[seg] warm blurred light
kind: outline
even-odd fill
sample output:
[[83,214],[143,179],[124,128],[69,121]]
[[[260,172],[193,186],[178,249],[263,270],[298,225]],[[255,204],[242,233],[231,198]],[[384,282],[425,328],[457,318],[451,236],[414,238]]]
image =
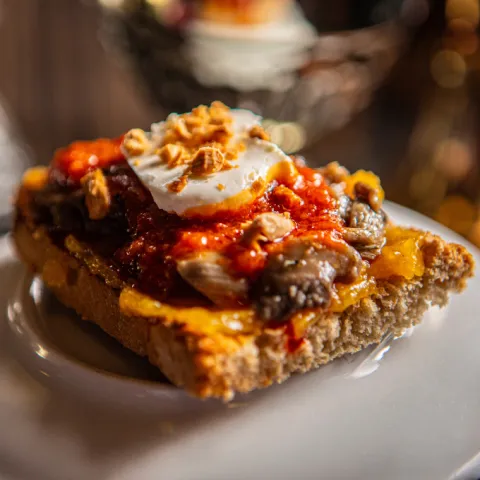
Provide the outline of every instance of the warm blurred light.
[[155,7],[164,7],[172,3],[172,0],[148,0],[148,3]]
[[437,83],[439,85],[445,88],[455,88],[461,86],[465,80],[466,70],[466,63],[462,56],[458,53],[452,50],[443,49],[436,53],[432,60],[430,69],[432,77]]
[[468,237],[471,242],[478,246],[480,246],[480,220],[477,219],[477,220],[473,225],[470,232]]
[[459,33],[474,33],[476,30],[476,24],[464,19],[457,18],[448,21],[447,25],[447,29],[452,32]]
[[99,0],[100,4],[108,8],[120,8],[124,2],[124,0]]
[[449,21],[456,19],[461,19],[474,25],[478,24],[480,16],[480,6],[478,0],[447,0],[446,5],[446,16]]
[[478,48],[478,37],[475,31],[457,31],[449,35],[445,36],[444,41],[444,47],[449,50],[453,50],[461,55],[466,56],[474,54]]
[[282,123],[267,119],[263,123],[264,128],[270,134],[271,141],[281,147],[286,153],[291,154],[295,153],[305,146],[306,138],[305,129],[300,124],[291,122]]
[[434,166],[450,180],[460,180],[466,176],[472,168],[474,161],[472,153],[468,146],[458,139],[452,138],[440,142],[436,147],[434,154]]
[[431,196],[434,191],[442,190],[441,196],[442,195],[446,186],[444,182],[439,178],[434,169],[430,168],[425,168],[414,173],[410,180],[410,193],[413,198],[420,200],[427,196]]
[[457,195],[453,195],[445,198],[445,199],[439,207],[435,216],[436,220],[460,234],[465,236],[469,234],[476,217],[476,209],[472,202],[465,198]]

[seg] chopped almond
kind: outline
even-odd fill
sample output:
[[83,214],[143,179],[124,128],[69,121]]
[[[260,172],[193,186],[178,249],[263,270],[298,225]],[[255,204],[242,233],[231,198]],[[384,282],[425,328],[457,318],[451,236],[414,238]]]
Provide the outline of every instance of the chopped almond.
[[348,170],[344,167],[340,166],[338,162],[332,162],[323,167],[318,170],[326,180],[330,183],[338,183],[343,182],[347,179],[350,174]]
[[191,169],[192,174],[199,176],[203,176],[212,174],[221,171],[225,163],[225,158],[220,149],[209,146],[199,148],[194,157]]
[[188,178],[188,174],[184,174],[177,180],[172,182],[168,185],[168,189],[172,192],[177,193],[181,192],[185,187],[187,184]]
[[123,142],[123,148],[127,151],[128,155],[133,156],[138,156],[144,154],[147,150],[150,145],[150,143],[144,131],[141,129],[136,128],[129,131],[125,136]]
[[200,106],[193,108],[192,112],[191,113],[192,116],[197,117],[204,121],[208,119],[209,115],[209,111],[208,107],[204,105],[200,105]]
[[289,188],[283,185],[278,185],[273,191],[273,195],[276,200],[280,203],[287,208],[292,208],[300,206],[303,204],[303,200]]
[[174,130],[180,139],[190,139],[192,135],[187,126],[184,118],[178,118],[174,125]]
[[221,124],[219,125],[208,125],[205,130],[205,136],[207,141],[211,141],[219,143],[225,146],[233,136],[233,131],[229,125],[225,124]]
[[214,101],[211,105],[209,111],[211,117],[214,118],[225,118],[230,120],[231,122],[230,110],[225,104],[219,101]]
[[[192,112],[181,115],[170,115],[166,122],[162,145],[155,153],[171,168],[181,165],[187,165],[183,176],[170,184],[168,188],[173,192],[183,191],[190,175],[204,176],[238,167],[229,162],[238,159],[239,153],[246,149],[245,143],[241,141],[235,144],[231,141],[234,135],[232,127],[233,119],[230,109],[221,102],[213,102],[209,107],[202,105],[193,109]],[[267,140],[268,136],[260,126],[251,130],[251,134]]]
[[186,117],[185,118],[185,124],[189,129],[201,126],[205,123],[205,119],[203,117],[190,114]]
[[105,217],[110,209],[111,199],[107,184],[106,179],[101,169],[96,169],[82,177],[81,184],[85,193],[85,202],[89,213],[89,217],[93,220],[99,220]]
[[296,227],[293,221],[285,216],[280,214],[271,212],[272,213],[264,213],[257,216],[245,231],[241,242],[256,249],[259,249],[258,242],[272,242],[280,239],[289,234]]
[[249,134],[250,138],[257,138],[263,140],[270,141],[270,137],[268,133],[259,125],[255,125],[250,129]]
[[186,149],[182,145],[174,144],[167,144],[160,148],[157,152],[163,162],[164,161],[171,168],[181,165],[184,163],[187,156],[188,155]]

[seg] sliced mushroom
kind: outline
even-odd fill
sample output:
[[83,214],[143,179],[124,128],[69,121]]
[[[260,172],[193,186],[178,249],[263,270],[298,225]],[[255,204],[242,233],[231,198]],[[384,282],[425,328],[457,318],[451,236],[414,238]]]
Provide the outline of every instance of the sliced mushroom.
[[378,256],[386,241],[385,232],[386,220],[386,216],[382,210],[377,213],[365,203],[358,201],[354,201],[349,211],[346,223],[347,227],[344,234],[344,239],[358,250],[363,258],[368,260],[372,260]]
[[234,278],[229,272],[226,258],[218,253],[208,252],[192,257],[177,261],[177,270],[183,279],[208,298],[214,303],[221,307],[227,307],[237,304],[246,298],[248,288],[247,281],[243,278]]
[[378,190],[361,181],[356,182],[353,188],[352,196],[346,194],[345,189],[349,176],[349,171],[340,166],[337,162],[333,162],[318,170],[323,176],[330,188],[331,192],[337,201],[338,214],[345,222],[344,240],[353,246],[365,260],[373,260],[379,255],[385,243],[385,236],[386,214],[381,210],[382,202]]
[[352,205],[352,201],[348,195],[340,195],[338,199],[338,212],[340,216],[343,220],[348,220],[350,213]]
[[354,187],[354,194],[356,199],[364,202],[368,204],[377,214],[380,210],[382,205],[382,201],[379,197],[378,190],[362,182],[357,182]]
[[241,242],[252,247],[258,247],[258,242],[272,242],[281,239],[290,233],[295,227],[295,223],[290,219],[283,215],[271,212],[273,213],[264,213],[257,216],[245,231]]
[[334,280],[344,283],[353,282],[359,275],[362,264],[360,256],[356,250],[350,247],[342,251],[330,249],[320,245],[314,245],[305,241],[297,241],[291,243],[284,252],[271,256],[263,273],[252,289],[252,295],[255,307],[260,316],[267,320],[281,321],[296,311],[311,308],[328,306],[332,296],[332,288]]

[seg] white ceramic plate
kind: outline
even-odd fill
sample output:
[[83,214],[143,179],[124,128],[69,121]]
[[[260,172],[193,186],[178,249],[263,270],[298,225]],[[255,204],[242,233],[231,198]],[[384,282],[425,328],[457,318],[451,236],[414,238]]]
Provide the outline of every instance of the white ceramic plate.
[[[0,289],[5,301],[10,297],[10,353],[0,352],[0,475],[5,464],[18,478],[193,479],[367,479],[446,479],[480,450],[480,321],[479,278],[473,278],[465,294],[454,297],[446,314],[433,311],[412,336],[395,341],[390,349],[371,350],[333,363],[309,374],[294,377],[282,385],[241,397],[232,405],[192,400],[174,387],[149,380],[151,368],[125,352],[93,327],[78,322],[52,301],[37,282],[29,292],[14,265],[7,243],[0,243],[0,257],[3,273],[0,277]],[[458,237],[426,218],[389,203],[387,210],[397,222],[432,230],[451,240],[461,241]],[[12,359],[18,359],[42,384],[22,376]],[[0,328],[0,343],[7,338],[5,329]],[[24,448],[29,448],[29,463],[25,463]],[[475,478],[466,473],[458,478]],[[475,247],[470,247],[479,261]]]

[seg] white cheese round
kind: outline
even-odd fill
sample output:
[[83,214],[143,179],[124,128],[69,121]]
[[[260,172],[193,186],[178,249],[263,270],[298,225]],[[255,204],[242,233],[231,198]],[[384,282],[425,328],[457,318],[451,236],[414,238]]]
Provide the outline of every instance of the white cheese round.
[[[146,188],[150,191],[155,202],[160,209],[181,215],[202,207],[222,204],[241,193],[250,189],[254,190],[254,184],[260,180],[267,181],[269,171],[273,166],[282,162],[291,162],[290,158],[277,146],[273,143],[255,138],[250,138],[246,135],[253,126],[260,123],[261,118],[249,110],[232,110],[234,136],[233,141],[242,139],[246,147],[245,151],[238,154],[238,158],[231,162],[235,168],[210,175],[206,177],[190,177],[185,187],[179,192],[172,192],[167,186],[184,175],[187,165],[170,168],[160,160],[159,156],[150,154],[134,157],[127,157],[128,163]],[[165,121],[152,125],[150,137],[155,146],[161,146],[165,125]],[[252,199],[250,195],[245,195],[245,200]]]

